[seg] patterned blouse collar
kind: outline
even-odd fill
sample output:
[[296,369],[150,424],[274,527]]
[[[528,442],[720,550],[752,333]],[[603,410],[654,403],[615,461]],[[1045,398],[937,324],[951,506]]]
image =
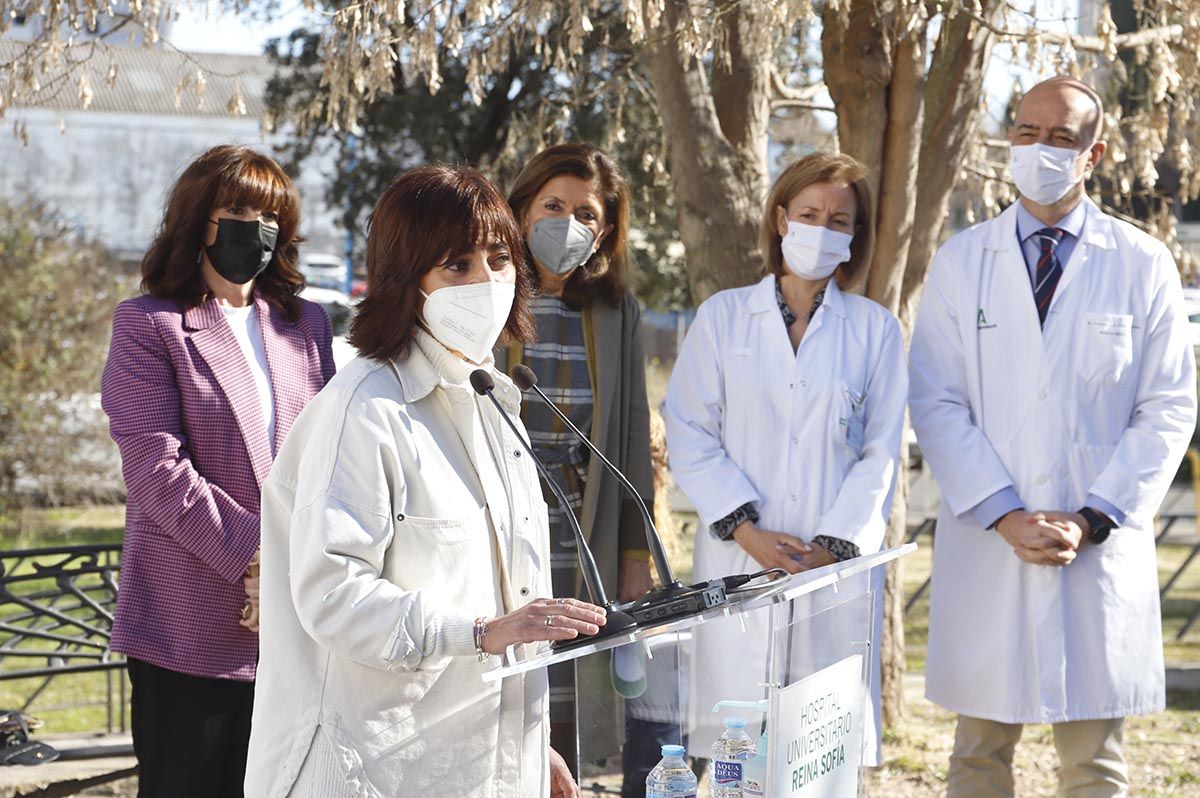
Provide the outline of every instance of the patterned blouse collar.
[[[792,310],[788,305],[783,295],[779,278],[776,275],[775,284],[775,296],[786,327],[790,328],[798,319]],[[807,317],[807,321],[810,322],[821,305],[825,297],[826,289],[822,288],[815,296]]]

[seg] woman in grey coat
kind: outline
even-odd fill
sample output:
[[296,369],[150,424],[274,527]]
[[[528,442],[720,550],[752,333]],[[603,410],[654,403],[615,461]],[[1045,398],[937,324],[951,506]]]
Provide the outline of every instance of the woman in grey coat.
[[[498,353],[497,366],[506,371],[521,362],[533,370],[542,389],[629,478],[648,505],[654,504],[640,307],[629,290],[630,264],[628,253],[629,189],[615,160],[591,144],[570,144],[548,147],[530,160],[517,178],[508,199],[525,237],[539,292],[530,305],[536,328],[536,343],[510,347]],[[636,504],[596,458],[539,401],[526,401],[521,412],[535,449],[566,492],[600,569],[605,586],[623,603],[641,596],[652,586],[644,526]],[[579,761],[597,759],[618,753],[623,712],[610,683],[607,657],[590,657],[550,669],[552,742],[574,769]],[[543,488],[550,510],[552,582],[555,596],[582,596],[573,535],[549,489]],[[588,718],[576,750],[576,718]]]

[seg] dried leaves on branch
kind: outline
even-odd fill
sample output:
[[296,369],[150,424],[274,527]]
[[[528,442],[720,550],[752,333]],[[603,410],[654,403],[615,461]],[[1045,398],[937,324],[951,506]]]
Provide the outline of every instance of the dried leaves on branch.
[[[849,23],[855,0],[832,0],[818,7],[806,0],[398,0],[319,3],[305,0],[305,6],[319,18],[320,92],[281,121],[324,129],[357,131],[372,102],[415,84],[434,94],[443,89],[443,66],[449,58],[466,63],[465,92],[471,102],[482,103],[496,77],[509,68],[512,52],[532,50],[558,83],[595,67],[595,51],[584,44],[598,35],[611,65],[608,91],[650,91],[661,107],[663,86],[650,86],[636,65],[646,50],[662,42],[686,59],[702,61],[709,73],[746,66],[748,50],[768,61],[765,87],[775,107],[828,108],[820,78],[794,70],[805,44],[793,34],[814,24],[817,14]],[[1033,75],[1068,72],[1098,81],[1108,101],[1109,153],[1098,189],[1108,205],[1171,236],[1171,205],[1147,199],[1158,188],[1179,203],[1200,196],[1200,174],[1195,164],[1197,98],[1200,94],[1200,1],[1129,3],[1136,28],[1120,32],[1106,3],[1095,4],[1095,19],[1086,35],[1073,32],[1078,26],[1037,16],[1050,4],[893,0],[869,5],[885,40],[914,43],[916,57],[928,58],[941,28],[960,15],[975,19],[1012,65]],[[107,0],[0,0],[0,35],[19,21],[37,28],[28,40],[5,49],[0,66],[0,111],[34,103],[48,92],[74,92],[80,108],[88,107],[96,80],[115,82],[121,77],[106,52],[119,37],[134,37],[148,46],[162,45],[159,33],[184,5],[178,0],[139,0],[120,4]],[[1005,159],[979,135],[960,167],[961,177],[973,190],[975,214],[990,214],[1013,196],[1002,166]],[[223,6],[234,13],[271,12],[276,0],[235,0]],[[186,75],[187,88],[203,93],[203,68]],[[645,152],[646,162],[665,162],[665,150]],[[618,119],[609,137],[618,144],[624,139]],[[230,97],[231,114],[245,107],[238,97]]]

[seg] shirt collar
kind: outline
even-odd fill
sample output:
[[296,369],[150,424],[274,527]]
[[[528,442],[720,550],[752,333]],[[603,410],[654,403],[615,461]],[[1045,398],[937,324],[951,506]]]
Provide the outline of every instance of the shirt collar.
[[[1076,205],[1070,212],[1055,224],[1049,226],[1058,228],[1075,239],[1079,239],[1082,234],[1087,213],[1087,203],[1085,199]],[[1017,224],[1017,233],[1020,241],[1024,242],[1041,230],[1048,226],[1038,219],[1018,200],[1016,204]]]
[[[798,320],[798,316],[788,305],[782,291],[781,283],[776,276],[775,287],[775,298],[784,321],[786,327],[790,327]],[[816,294],[812,303],[805,314],[806,323],[811,321],[822,304],[827,291],[827,287],[822,289]]]

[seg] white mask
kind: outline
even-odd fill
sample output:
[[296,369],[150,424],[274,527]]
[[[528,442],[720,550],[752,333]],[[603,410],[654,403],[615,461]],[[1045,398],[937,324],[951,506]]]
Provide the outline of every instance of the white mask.
[[1052,205],[1063,197],[1083,178],[1076,174],[1076,163],[1083,153],[1074,149],[1054,147],[1040,143],[1011,146],[1009,166],[1012,177],[1021,195],[1040,205]]
[[787,234],[782,238],[781,247],[785,263],[794,274],[806,280],[818,281],[829,277],[841,263],[848,261],[851,255],[852,235],[832,230],[822,226],[789,221]]
[[426,300],[423,310],[424,320],[434,338],[451,350],[457,351],[476,364],[482,363],[495,345],[508,320],[515,297],[515,284],[495,281],[440,288],[430,294],[420,291]]

